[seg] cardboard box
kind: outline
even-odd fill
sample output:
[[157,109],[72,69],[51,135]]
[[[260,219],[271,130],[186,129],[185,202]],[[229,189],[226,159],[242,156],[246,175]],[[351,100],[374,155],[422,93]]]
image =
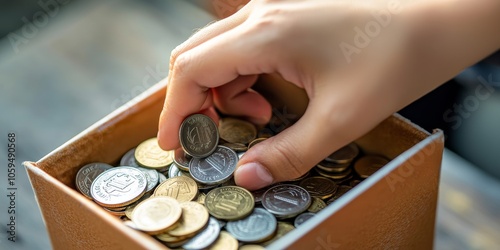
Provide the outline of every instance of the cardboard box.
[[[390,117],[356,142],[364,152],[382,155],[393,160],[387,165],[301,226],[273,244],[269,248],[278,249],[432,249],[433,241],[440,167],[444,144],[443,133],[437,129],[431,135],[398,115]],[[161,83],[107,116],[37,162],[25,162],[26,167],[46,224],[54,249],[167,249],[164,245],[147,235],[127,227],[117,218],[105,212],[102,208],[79,193],[75,188],[74,180],[79,167],[91,162],[104,162],[116,165],[123,154],[147,138],[156,136],[158,119],[165,96],[165,83]],[[303,112],[307,98],[297,89],[280,90],[280,82],[270,75],[262,81],[277,81],[275,90],[263,85],[267,96],[273,99],[273,106],[295,97],[288,107],[295,112]]]

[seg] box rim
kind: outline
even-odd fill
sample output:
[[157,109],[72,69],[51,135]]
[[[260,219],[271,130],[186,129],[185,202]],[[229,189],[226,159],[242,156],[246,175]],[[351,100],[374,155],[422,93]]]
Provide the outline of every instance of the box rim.
[[[283,237],[274,242],[265,249],[288,249],[294,242],[288,240],[291,238],[299,238],[303,235],[308,233],[321,224],[326,219],[333,214],[334,214],[347,205],[353,200],[368,190],[380,181],[381,181],[393,171],[403,164],[404,164],[405,160],[417,154],[428,145],[436,141],[444,141],[444,134],[442,130],[436,129],[433,134],[408,149],[393,159],[381,169],[359,184],[349,192],[343,195],[337,200],[319,212],[313,217],[301,225],[301,230],[293,230]],[[442,164],[439,164],[438,168],[440,168]]]

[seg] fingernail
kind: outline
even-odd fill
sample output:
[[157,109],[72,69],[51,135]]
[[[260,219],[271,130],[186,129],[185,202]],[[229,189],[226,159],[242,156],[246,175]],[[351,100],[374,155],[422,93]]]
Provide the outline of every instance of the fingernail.
[[269,171],[265,167],[258,163],[252,163],[247,163],[239,167],[235,172],[235,181],[237,185],[244,187],[250,190],[255,190],[269,185],[273,183],[273,178]]

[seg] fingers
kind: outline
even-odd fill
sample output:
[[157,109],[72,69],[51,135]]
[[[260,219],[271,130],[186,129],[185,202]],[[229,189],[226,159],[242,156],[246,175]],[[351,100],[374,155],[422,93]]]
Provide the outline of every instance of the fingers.
[[258,93],[250,89],[257,79],[257,75],[252,75],[248,76],[241,76],[227,84],[219,87],[214,90],[214,103],[222,113],[238,116],[242,116],[254,123],[260,125],[266,124],[269,120],[271,116],[271,107],[268,101]]
[[[169,75],[168,89],[163,110],[160,116],[158,137],[160,146],[165,150],[172,149],[178,145],[178,132],[181,122],[189,115],[195,113],[213,104],[211,88],[215,88],[235,80],[239,75],[255,74],[262,73],[258,64],[267,59],[261,58],[250,60],[253,56],[248,50],[252,47],[251,42],[241,41],[241,29],[233,29],[210,40],[180,55]],[[270,116],[266,112],[258,111],[267,109],[265,101],[258,95],[247,91],[232,100],[238,105],[254,103],[259,117]],[[220,105],[226,108],[231,102]]]
[[334,123],[330,123],[331,117],[321,117],[325,107],[310,103],[308,109],[302,118],[295,124],[281,133],[262,142],[256,145],[247,151],[241,160],[235,174],[235,180],[237,185],[253,190],[261,188],[277,182],[294,179],[304,174],[333,151],[350,142],[349,139],[336,132],[343,131],[343,122]]
[[207,41],[236,27],[242,23],[247,19],[253,4],[252,2],[246,5],[234,14],[226,18],[209,24],[203,28],[194,33],[190,38],[178,46],[172,51],[170,64],[173,65],[178,56],[187,51]]

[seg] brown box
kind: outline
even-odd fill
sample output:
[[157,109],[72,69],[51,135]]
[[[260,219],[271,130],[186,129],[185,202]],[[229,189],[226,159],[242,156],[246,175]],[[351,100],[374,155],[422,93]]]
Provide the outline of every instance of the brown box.
[[[440,167],[444,143],[443,134],[439,129],[430,134],[400,116],[394,114],[356,142],[365,153],[372,153],[385,156],[393,160],[369,178],[361,183],[299,228],[286,235],[268,248],[275,249],[432,249],[433,243]],[[156,136],[158,117],[162,107],[165,94],[165,85],[160,83],[132,101],[110,114],[37,162],[25,162],[26,167],[46,224],[54,249],[167,249],[164,245],[147,235],[124,226],[120,220],[106,212],[100,207],[76,191],[74,181],[78,168],[90,162],[102,162],[116,164],[124,153],[146,139]],[[299,112],[303,111],[304,102],[297,106],[297,100],[307,101],[296,89],[285,92],[295,97],[290,109]],[[268,89],[267,95],[275,101],[286,96],[280,89]],[[266,80],[273,81],[272,77]]]

